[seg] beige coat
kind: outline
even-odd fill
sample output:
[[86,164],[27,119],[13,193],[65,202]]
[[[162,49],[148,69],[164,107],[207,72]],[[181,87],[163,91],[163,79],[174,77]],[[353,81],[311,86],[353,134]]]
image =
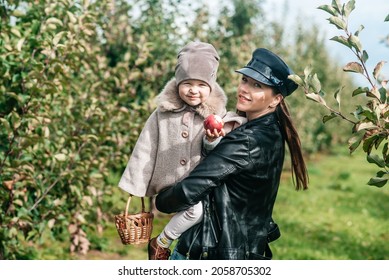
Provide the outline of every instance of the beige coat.
[[[195,108],[188,105],[178,96],[175,78],[168,82],[163,90],[158,96],[158,107],[151,115],[147,121],[139,137],[122,176],[119,183],[119,187],[131,194],[137,196],[152,196],[156,194],[165,187],[173,184],[189,174],[192,169],[199,163],[201,156],[202,139],[204,134],[203,122],[206,117],[211,114],[216,114],[223,116],[227,113],[225,108],[227,100],[224,92],[218,84],[204,103]],[[245,120],[235,115],[228,114],[228,119],[224,121],[237,121],[240,125]]]

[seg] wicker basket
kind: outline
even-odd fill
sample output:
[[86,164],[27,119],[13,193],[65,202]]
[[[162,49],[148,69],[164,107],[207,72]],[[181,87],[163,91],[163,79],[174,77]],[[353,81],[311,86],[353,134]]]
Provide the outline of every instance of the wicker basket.
[[142,209],[140,213],[133,214],[129,214],[128,211],[132,196],[130,195],[127,202],[125,213],[119,215],[115,215],[115,221],[116,227],[122,242],[124,245],[135,244],[139,244],[148,243],[152,232],[154,215],[150,212],[145,212],[145,206],[143,197],[141,198],[142,204]]

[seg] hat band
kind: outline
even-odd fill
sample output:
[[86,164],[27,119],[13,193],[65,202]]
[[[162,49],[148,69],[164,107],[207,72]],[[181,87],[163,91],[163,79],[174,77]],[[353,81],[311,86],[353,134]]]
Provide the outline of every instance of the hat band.
[[262,63],[264,62],[259,61],[254,58],[245,66],[259,73],[275,86],[278,87],[282,87],[284,83],[283,82],[283,81],[274,76],[271,68],[264,64]]

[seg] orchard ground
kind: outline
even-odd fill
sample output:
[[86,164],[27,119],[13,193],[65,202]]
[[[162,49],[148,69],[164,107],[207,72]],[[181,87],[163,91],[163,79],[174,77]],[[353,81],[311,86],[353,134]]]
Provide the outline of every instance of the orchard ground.
[[[295,191],[288,171],[284,172],[283,180],[281,184],[274,212],[274,218],[281,228],[282,237],[271,245],[275,259],[298,260],[368,260],[389,259],[389,223],[388,219],[389,207],[389,191],[388,187],[378,188],[365,184],[376,170],[374,165],[366,163],[363,152],[357,152],[350,156],[346,147],[341,147],[331,154],[320,154],[311,158],[308,163],[310,178],[310,188],[306,191]],[[63,244],[50,241],[43,245],[40,251],[39,259],[85,259],[92,260],[100,259],[105,260],[114,259],[143,260],[147,259],[147,245],[122,245],[113,222],[101,235],[93,236],[91,250],[85,255],[69,254],[67,249]],[[158,234],[169,219],[169,215],[160,214],[155,217],[153,236]],[[115,191],[114,197],[119,209],[123,209],[126,201],[126,195],[113,184]],[[118,181],[120,174],[111,178],[113,182]]]

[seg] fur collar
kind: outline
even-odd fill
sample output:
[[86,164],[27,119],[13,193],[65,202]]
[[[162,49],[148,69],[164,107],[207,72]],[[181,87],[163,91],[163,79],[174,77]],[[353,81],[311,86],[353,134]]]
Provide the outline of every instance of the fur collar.
[[[181,111],[189,107],[179,96],[178,94],[175,77],[165,85],[165,86],[161,93],[157,96],[158,109],[164,112],[168,111],[175,112]],[[207,100],[203,103],[193,109],[198,113],[198,114],[205,118],[211,114],[216,114],[222,116],[226,113],[226,108],[227,98],[222,88],[216,83],[214,89],[211,93]]]

